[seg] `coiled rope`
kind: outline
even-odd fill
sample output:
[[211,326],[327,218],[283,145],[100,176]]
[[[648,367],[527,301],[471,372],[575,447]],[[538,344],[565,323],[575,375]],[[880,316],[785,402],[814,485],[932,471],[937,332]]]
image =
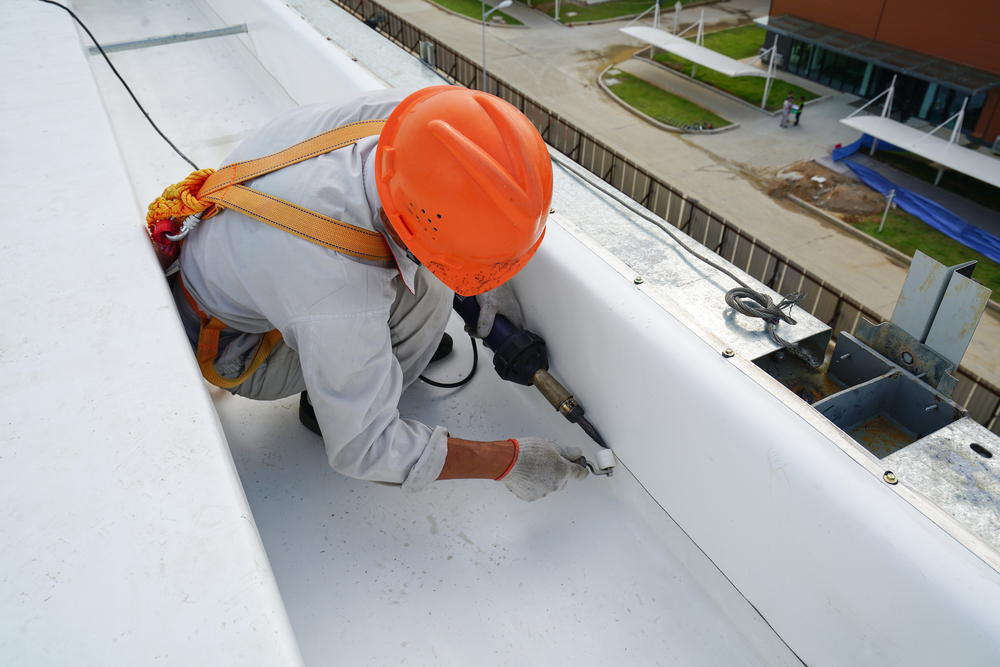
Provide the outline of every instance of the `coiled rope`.
[[[177,224],[182,224],[188,216],[199,214],[213,206],[212,202],[206,202],[198,199],[197,195],[206,180],[216,170],[209,168],[205,168],[193,172],[180,182],[167,187],[161,196],[157,197],[148,207],[146,218],[147,227],[151,233],[156,222],[163,220],[173,219]],[[216,211],[210,211],[208,215],[203,215],[202,219],[208,219]]]

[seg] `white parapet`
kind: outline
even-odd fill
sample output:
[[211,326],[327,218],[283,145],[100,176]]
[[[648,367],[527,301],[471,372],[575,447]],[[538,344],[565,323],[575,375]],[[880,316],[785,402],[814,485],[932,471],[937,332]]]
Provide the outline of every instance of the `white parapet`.
[[0,539],[0,662],[9,665],[298,665],[301,657],[214,408],[205,389],[142,224],[143,216],[71,17],[62,10],[39,2],[6,3],[0,30],[0,60],[8,93],[0,102],[0,134],[4,148],[3,173],[10,197],[3,213],[0,309],[5,313],[0,342],[0,501],[5,510]]

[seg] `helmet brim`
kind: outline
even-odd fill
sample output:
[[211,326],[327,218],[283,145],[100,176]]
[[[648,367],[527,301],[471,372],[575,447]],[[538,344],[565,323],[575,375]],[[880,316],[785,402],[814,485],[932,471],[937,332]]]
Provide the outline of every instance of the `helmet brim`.
[[474,296],[496,288],[508,281],[524,267],[537,251],[544,237],[544,230],[534,245],[526,252],[519,257],[505,263],[484,264],[473,262],[466,262],[461,267],[450,266],[431,260],[425,263],[426,268],[457,294],[464,297]]

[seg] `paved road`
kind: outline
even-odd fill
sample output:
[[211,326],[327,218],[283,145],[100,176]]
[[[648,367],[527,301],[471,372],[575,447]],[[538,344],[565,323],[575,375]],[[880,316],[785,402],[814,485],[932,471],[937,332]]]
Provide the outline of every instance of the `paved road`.
[[[764,114],[736,130],[709,136],[676,135],[651,126],[612,101],[595,82],[599,73],[610,64],[628,60],[642,45],[619,31],[628,21],[565,27],[517,3],[507,10],[529,28],[490,27],[486,32],[487,69],[600,139],[674,186],[708,205],[713,210],[882,315],[888,320],[907,272],[879,251],[784,202],[776,201],[763,193],[759,176],[794,162],[827,154],[834,144],[854,141],[859,135],[837,122],[857,97],[831,92],[831,98],[805,109],[800,128],[780,129],[777,118]],[[481,23],[455,16],[424,0],[381,0],[386,7],[476,62],[482,59],[483,39]],[[1000,387],[1000,321],[987,314],[979,326],[963,364]],[[734,0],[705,8],[706,20],[735,23],[768,13],[768,0]],[[681,26],[696,20],[701,9],[682,11]],[[663,18],[672,27],[672,12]]]

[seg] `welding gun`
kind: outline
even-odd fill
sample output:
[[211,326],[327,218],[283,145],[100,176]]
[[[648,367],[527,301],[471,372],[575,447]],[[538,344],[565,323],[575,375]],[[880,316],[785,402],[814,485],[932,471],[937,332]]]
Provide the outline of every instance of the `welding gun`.
[[[494,353],[493,361],[495,369],[502,379],[526,386],[535,386],[552,406],[570,422],[577,424],[596,442],[601,446],[596,458],[596,467],[582,457],[579,462],[587,467],[595,474],[611,475],[615,464],[614,455],[596,429],[585,416],[585,410],[569,391],[548,372],[549,365],[545,341],[538,335],[525,329],[518,329],[503,315],[497,313],[492,329],[483,341]],[[465,322],[470,333],[476,331],[481,307],[473,296],[465,298],[455,295],[454,308]]]

